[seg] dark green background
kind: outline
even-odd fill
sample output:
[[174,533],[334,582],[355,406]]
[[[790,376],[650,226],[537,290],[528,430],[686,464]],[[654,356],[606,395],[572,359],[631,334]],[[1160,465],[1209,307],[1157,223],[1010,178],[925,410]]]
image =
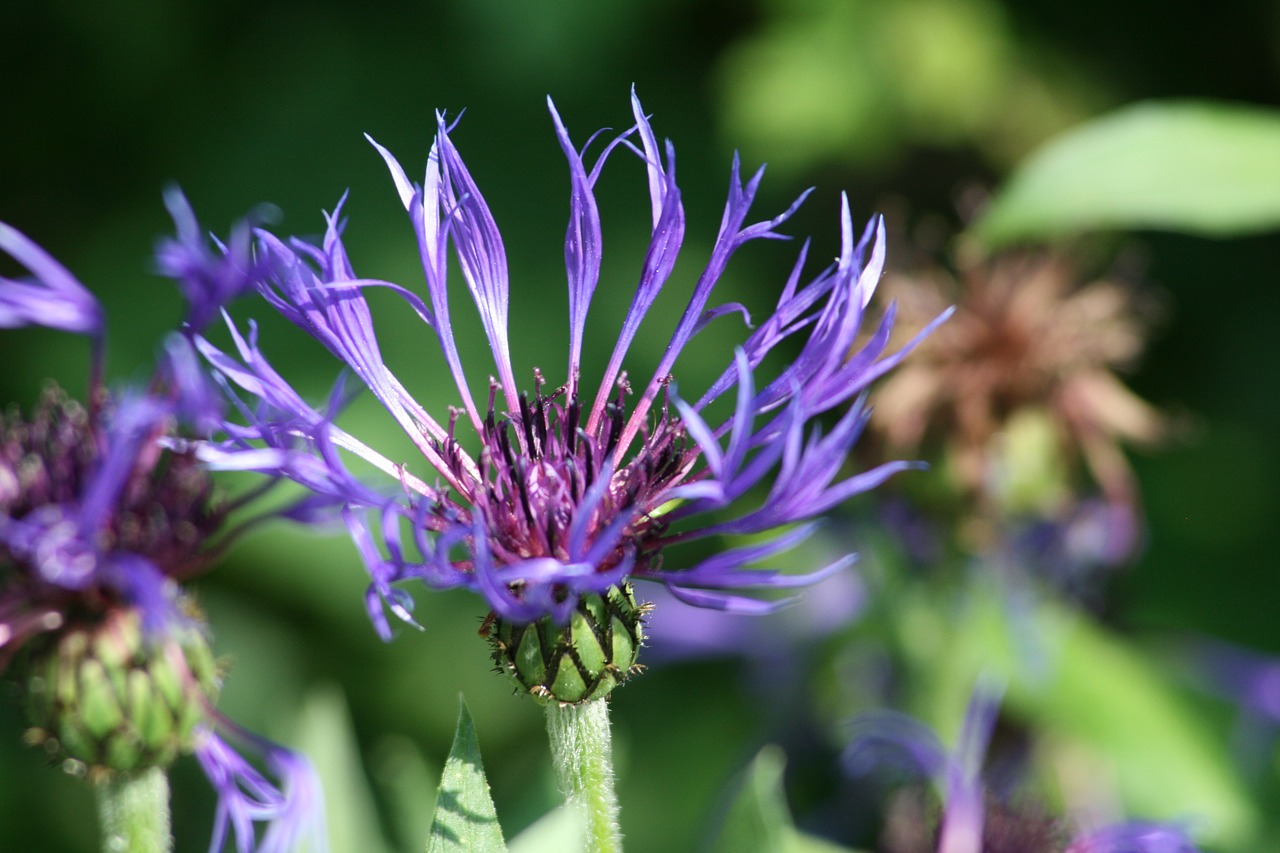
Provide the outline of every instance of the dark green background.
[[[502,228],[512,266],[513,351],[520,377],[536,364],[558,375],[565,341],[562,245],[568,178],[544,105],[550,93],[579,145],[596,128],[629,124],[628,89],[634,83],[659,135],[674,139],[689,221],[688,254],[670,287],[688,287],[715,234],[732,152],[740,149],[746,168],[774,162],[755,213],[772,216],[808,185],[819,189],[787,231],[815,235],[815,258],[837,251],[836,193],[848,189],[857,219],[887,209],[905,231],[934,218],[955,222],[954,199],[972,185],[991,187],[1037,142],[1085,117],[1143,98],[1197,96],[1275,105],[1280,94],[1280,10],[1270,2],[1234,2],[1228,11],[1186,13],[1148,1],[1058,3],[939,0],[877,5],[814,0],[383,3],[184,3],[150,0],[128,6],[90,2],[7,5],[0,15],[0,217],[44,245],[101,297],[109,316],[112,378],[145,377],[159,336],[181,317],[177,296],[150,271],[149,250],[169,226],[159,195],[166,184],[181,184],[207,227],[220,232],[256,204],[278,205],[278,230],[312,234],[348,187],[348,245],[359,271],[417,286],[416,248],[382,163],[360,135],[368,131],[420,175],[438,109],[468,111],[454,136]],[[1131,387],[1160,406],[1186,415],[1194,427],[1176,447],[1136,457],[1150,517],[1150,546],[1137,567],[1115,583],[1114,621],[1147,636],[1212,634],[1280,654],[1275,614],[1280,492],[1280,335],[1279,240],[1273,235],[1227,240],[1140,233],[1122,241],[1142,254],[1170,309]],[[284,738],[290,710],[310,686],[337,680],[346,694],[373,782],[395,759],[397,737],[409,736],[437,769],[449,744],[457,691],[464,690],[476,719],[502,821],[511,836],[554,802],[537,710],[492,676],[475,630],[485,608],[469,595],[419,595],[424,634],[405,629],[391,646],[378,643],[362,612],[363,572],[344,538],[271,530],[244,544],[199,588],[223,650],[239,659],[225,689],[228,714]],[[776,726],[730,662],[659,668],[616,697],[625,830],[635,851],[682,849],[705,834],[726,782]],[[19,746],[20,716],[0,711],[0,849],[93,850],[90,797]],[[605,270],[588,341],[588,359],[607,354],[640,261],[649,208],[638,166],[619,161],[599,185],[606,238]],[[29,406],[47,376],[82,390],[87,344],[39,330],[0,333],[0,398]],[[383,336],[400,376],[432,406],[452,401],[431,336],[387,301]],[[725,282],[761,311],[784,277],[795,246],[753,247]],[[269,321],[262,336],[268,351],[312,393],[323,393],[335,370],[298,336]],[[176,778],[179,850],[203,849],[209,809],[195,768],[187,765]],[[487,370],[476,324],[460,328],[474,380]],[[383,426],[372,406],[357,406],[354,423]],[[638,348],[638,359],[662,346],[662,330]]]

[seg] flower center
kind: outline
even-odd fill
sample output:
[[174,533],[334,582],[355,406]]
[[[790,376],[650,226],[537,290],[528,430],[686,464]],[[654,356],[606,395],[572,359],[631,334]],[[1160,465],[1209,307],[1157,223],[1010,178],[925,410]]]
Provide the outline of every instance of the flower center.
[[[489,531],[488,546],[499,565],[546,556],[564,563],[579,562],[587,549],[600,546],[605,538],[613,543],[609,555],[593,560],[598,572],[608,571],[630,552],[640,568],[653,558],[666,524],[653,512],[665,502],[663,495],[687,476],[694,450],[678,417],[673,417],[665,405],[639,437],[639,448],[618,466],[619,444],[625,421],[626,382],[621,383],[616,399],[606,405],[597,427],[590,429],[584,424],[582,403],[563,388],[544,396],[542,375],[537,372],[534,398],[522,393],[518,411],[501,418],[494,414],[492,393],[483,431],[479,481],[466,500],[481,515]],[[461,476],[461,460],[456,452],[449,459]]]

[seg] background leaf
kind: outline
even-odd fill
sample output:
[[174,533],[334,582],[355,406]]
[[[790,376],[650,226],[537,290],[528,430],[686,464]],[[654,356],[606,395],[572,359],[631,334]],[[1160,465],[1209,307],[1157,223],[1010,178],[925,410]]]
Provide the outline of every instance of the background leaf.
[[1092,121],[1060,135],[1033,154],[1019,168],[973,227],[974,234],[988,249],[1017,241],[1049,239],[1095,229],[1154,228],[1225,237],[1280,227],[1280,111],[1195,101],[1153,102],[1134,105]]
[[824,839],[801,833],[794,828],[783,789],[783,772],[786,761],[782,748],[769,744],[759,752],[745,772],[741,787],[730,808],[724,824],[712,850],[716,853],[837,853],[848,849]]
[[460,695],[458,724],[453,744],[443,772],[430,836],[427,846],[428,853],[508,853],[485,776],[473,722],[464,700]]
[[957,612],[949,609],[903,614],[906,621],[934,623],[933,639],[915,650],[924,668],[932,670],[934,708],[938,720],[957,720],[978,673],[994,673],[1009,680],[1004,710],[1029,724],[1045,744],[1041,755],[1064,785],[1064,768],[1085,768],[1083,790],[1061,792],[1070,801],[1110,789],[1131,816],[1154,820],[1189,820],[1198,841],[1233,849],[1254,849],[1260,819],[1225,746],[1226,734],[1199,714],[1187,695],[1132,643],[1053,601],[1013,602],[994,583]]
[[299,745],[315,766],[325,793],[325,814],[330,847],[334,850],[360,850],[372,853],[389,853],[391,849],[381,831],[374,798],[367,782],[354,729],[341,689],[330,682],[310,690],[303,704],[299,720]]
[[760,751],[747,769],[741,789],[733,801],[713,851],[723,853],[771,853],[782,849],[791,820],[782,789],[782,775],[785,764],[785,758],[780,747],[769,745]]
[[529,826],[511,841],[509,853],[560,853],[582,849],[582,822],[578,814],[573,808],[562,806],[549,812]]

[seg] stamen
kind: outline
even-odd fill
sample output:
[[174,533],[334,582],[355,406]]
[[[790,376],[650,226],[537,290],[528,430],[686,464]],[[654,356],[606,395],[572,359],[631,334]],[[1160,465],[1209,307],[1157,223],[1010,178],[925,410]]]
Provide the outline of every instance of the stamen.
[[604,453],[610,454],[614,451],[620,437],[623,426],[623,408],[619,405],[610,404],[605,408],[608,419]]
[[542,456],[541,444],[535,441],[534,429],[527,393],[521,393],[519,397],[520,417],[520,424],[523,429],[528,446],[534,459],[538,459]]
[[578,426],[581,413],[581,405],[575,397],[569,402],[563,435],[564,442],[569,454],[575,454],[576,450]]
[[508,471],[515,471],[516,465],[515,455],[512,451],[509,434],[509,421],[504,421],[500,429],[496,432],[497,443],[503,455]]
[[536,401],[534,413],[534,426],[541,452],[545,453],[547,447],[548,425],[546,414],[545,399],[539,396]]

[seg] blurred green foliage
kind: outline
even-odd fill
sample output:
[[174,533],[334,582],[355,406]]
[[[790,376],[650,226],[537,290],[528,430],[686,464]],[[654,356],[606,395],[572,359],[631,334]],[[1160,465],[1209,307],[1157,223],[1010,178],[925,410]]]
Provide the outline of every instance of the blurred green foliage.
[[[732,150],[742,149],[745,167],[772,162],[756,214],[773,215],[811,182],[820,187],[789,231],[814,235],[817,259],[837,251],[836,192],[849,189],[857,218],[887,208],[899,233],[921,240],[958,229],[957,203],[974,184],[994,189],[1028,153],[1066,128],[1138,99],[1196,98],[1274,105],[1280,97],[1280,16],[1273,4],[1254,0],[1212,13],[1177,15],[1153,0],[1063,3],[981,0],[810,0],[521,4],[508,1],[195,3],[153,0],[121,10],[81,0],[0,8],[0,63],[6,131],[0,138],[0,217],[38,240],[100,295],[109,315],[110,374],[120,381],[146,374],[160,335],[180,317],[179,298],[149,271],[149,247],[169,228],[159,196],[166,182],[181,183],[208,227],[218,231],[258,203],[276,204],[279,230],[313,234],[348,186],[348,246],[359,269],[416,287],[422,279],[408,226],[366,131],[397,153],[412,175],[425,159],[437,109],[468,111],[455,137],[502,227],[513,270],[513,350],[519,370],[560,371],[566,337],[562,242],[569,188],[543,100],[551,93],[577,141],[599,127],[625,125],[627,88],[634,83],[660,134],[675,140],[689,220],[688,254],[660,305],[674,312],[715,232]],[[1077,755],[1082,743],[1115,758],[1119,777],[1156,773],[1157,790],[1132,781],[1131,806],[1151,806],[1165,792],[1190,818],[1199,806],[1219,821],[1213,850],[1246,852],[1280,844],[1280,790],[1271,753],[1266,778],[1241,781],[1228,752],[1232,719],[1226,707],[1191,696],[1136,636],[1209,633],[1280,654],[1274,611],[1280,532],[1280,395],[1274,394],[1280,302],[1275,234],[1225,239],[1145,232],[1122,239],[1166,293],[1171,315],[1132,385],[1157,404],[1189,413],[1192,426],[1174,447],[1136,460],[1147,501],[1150,546],[1136,567],[1113,582],[1106,626],[1078,625],[1057,683],[1014,682],[1009,712],[1060,732],[1059,753]],[[463,594],[418,595],[423,634],[403,628],[392,644],[378,642],[363,613],[364,573],[344,535],[275,528],[248,539],[197,590],[231,666],[221,708],[245,725],[312,752],[327,775],[335,849],[373,849],[373,823],[390,850],[422,849],[436,781],[452,742],[459,691],[474,713],[501,827],[519,850],[519,834],[558,804],[538,710],[490,673],[479,600]],[[848,715],[893,697],[945,729],[958,721],[972,668],[951,665],[957,657],[994,655],[1011,631],[987,608],[964,614],[960,594],[917,600],[887,559],[867,562],[882,609],[773,669],[740,660],[658,665],[612,700],[624,835],[635,853],[705,848],[730,808],[729,785],[767,742],[782,744],[788,766],[762,752],[752,776],[764,819],[777,822],[783,783],[796,826],[870,846],[876,825],[831,807],[866,795],[836,765]],[[0,850],[93,851],[91,795],[20,744],[20,714],[3,705],[0,744]],[[587,359],[606,356],[639,268],[649,216],[641,169],[619,163],[600,180],[606,264],[587,344]],[[48,376],[82,391],[88,345],[60,334],[5,330],[0,337],[0,399],[29,406]],[[452,403],[428,333],[389,300],[375,303],[392,365],[429,407]],[[261,320],[266,351],[318,399],[337,366],[264,310],[238,307]],[[754,249],[729,271],[721,296],[764,309],[786,276],[795,246]],[[190,761],[173,776],[178,851],[205,849],[212,815],[209,789]],[[732,330],[714,328],[702,357],[688,358],[680,380],[696,388],[713,377]],[[367,400],[354,409],[352,431],[404,446]],[[484,364],[486,346],[458,299],[464,363]],[[868,550],[873,536],[838,520],[824,546]],[[1209,210],[1221,199],[1212,180],[1180,198],[1181,210]],[[653,363],[670,326],[644,331],[634,358]],[[1259,143],[1256,191],[1280,155],[1268,156],[1269,135]],[[1146,227],[1169,222],[1093,219],[1080,227]],[[886,676],[888,660],[907,661],[911,689]],[[1082,182],[1099,163],[1078,162],[1062,181]],[[1052,611],[1034,617],[1055,632],[1071,619]]]
[[1020,241],[1059,239],[1098,230],[1129,228],[1160,228],[1219,237],[1275,230],[1280,223],[1280,111],[1205,102],[1156,102],[1129,107],[1072,130],[1033,154],[1015,173],[974,226],[975,237],[988,248]]

